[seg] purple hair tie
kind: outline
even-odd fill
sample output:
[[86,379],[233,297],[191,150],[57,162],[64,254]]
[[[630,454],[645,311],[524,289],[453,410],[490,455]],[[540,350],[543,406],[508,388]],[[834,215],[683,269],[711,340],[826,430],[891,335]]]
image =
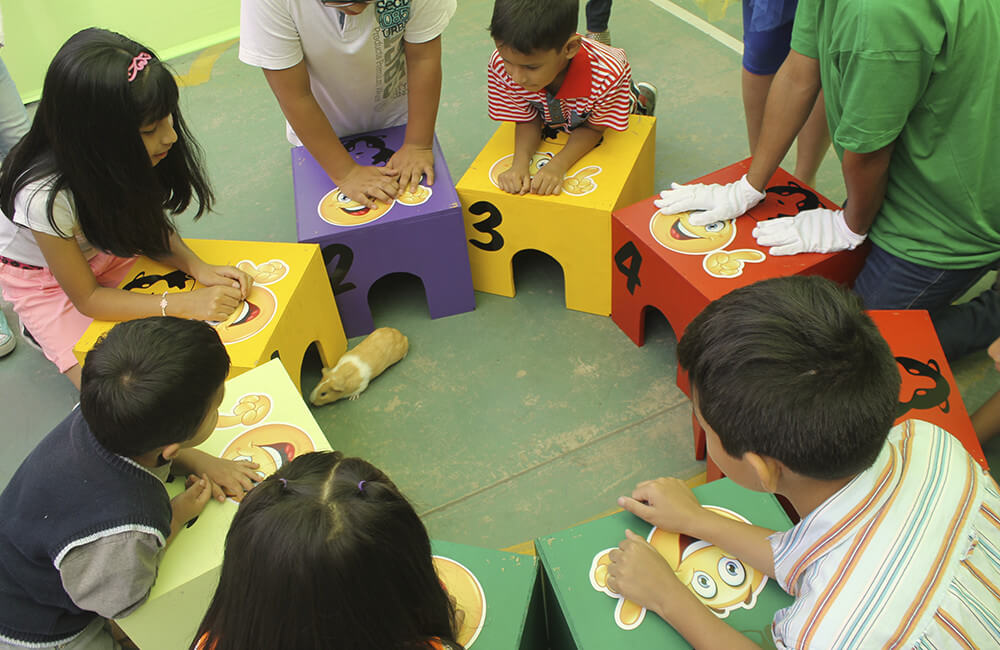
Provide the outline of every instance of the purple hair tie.
[[287,480],[284,478],[280,478],[278,479],[281,484],[283,488],[287,489]]
[[361,480],[358,484],[358,490],[363,493],[364,489],[363,491],[364,486],[367,481],[365,480]]
[[152,58],[150,54],[145,52],[141,52],[133,58],[128,68],[128,82],[132,82]]

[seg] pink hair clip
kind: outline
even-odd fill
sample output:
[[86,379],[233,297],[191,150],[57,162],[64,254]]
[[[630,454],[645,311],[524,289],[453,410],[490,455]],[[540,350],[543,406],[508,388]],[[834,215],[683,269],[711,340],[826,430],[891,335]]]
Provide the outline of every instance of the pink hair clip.
[[145,52],[141,52],[133,58],[128,68],[128,81],[132,82],[136,77],[146,66],[148,62],[152,59],[151,55]]

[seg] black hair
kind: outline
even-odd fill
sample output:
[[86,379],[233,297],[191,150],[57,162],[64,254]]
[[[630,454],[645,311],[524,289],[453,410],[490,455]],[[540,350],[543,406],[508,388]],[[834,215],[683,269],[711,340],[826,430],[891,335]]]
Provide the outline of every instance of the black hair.
[[678,345],[678,362],[689,374],[694,398],[706,423],[716,432],[726,453],[736,458],[750,452],[777,459],[794,472],[823,481],[852,476],[873,464],[894,421],[901,379],[890,349],[856,295],[821,277],[793,277],[769,279],[734,291],[711,303],[690,323]]
[[193,437],[214,406],[213,400],[228,374],[230,362],[227,352],[214,328],[201,321],[167,317],[150,317],[117,324],[88,351],[82,370],[80,401],[81,411],[95,438],[107,449],[114,453],[131,457],[139,456],[159,447],[183,442]]
[[438,638],[455,646],[454,611],[434,569],[428,535],[413,507],[384,473],[360,458],[345,457],[339,452],[312,452],[298,457],[251,490],[241,504],[228,532],[219,584],[192,647],[207,633],[206,647],[215,650],[240,650],[292,648],[299,650],[395,650],[405,648],[426,648],[428,640]]
[[[214,197],[203,168],[201,150],[189,132],[179,110],[177,85],[170,70],[146,47],[119,34],[93,27],[74,34],[57,52],[46,73],[42,95],[30,130],[10,152],[0,171],[0,211],[13,220],[15,197],[26,185],[53,176],[47,207],[49,222],[57,229],[51,210],[58,191],[71,191],[81,229],[94,246],[123,258],[143,254],[156,258],[169,254],[169,238],[175,227],[166,211],[176,215],[187,209],[194,193],[198,200],[196,219],[211,208]],[[172,115],[177,138],[164,160],[154,167],[142,141],[139,129]],[[130,82],[130,66],[137,55],[144,52],[152,57]]]
[[530,54],[536,51],[560,50],[576,32],[579,13],[579,0],[495,0],[494,8],[489,28],[490,34],[498,43],[511,48],[523,54]]

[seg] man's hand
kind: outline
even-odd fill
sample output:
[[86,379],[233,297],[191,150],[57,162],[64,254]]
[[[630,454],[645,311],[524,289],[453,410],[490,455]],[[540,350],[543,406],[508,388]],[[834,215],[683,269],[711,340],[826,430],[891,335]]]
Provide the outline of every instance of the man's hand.
[[855,248],[864,242],[868,235],[854,233],[846,224],[843,210],[833,210],[819,208],[804,211],[793,217],[782,217],[768,220],[758,223],[752,233],[759,245],[770,247],[770,254],[775,256],[792,255],[803,253],[828,253]]
[[744,214],[765,198],[766,194],[753,187],[745,175],[738,181],[724,185],[714,184],[706,185],[702,184],[684,185],[672,183],[671,189],[660,192],[661,198],[653,203],[665,214],[674,214],[682,212],[690,212],[689,220],[692,225],[703,226],[716,222],[731,220]]
[[380,167],[364,166],[355,164],[347,175],[337,183],[340,190],[350,199],[370,208],[374,208],[376,199],[390,204],[399,191],[399,184],[396,177],[400,174],[397,170],[386,167]]
[[397,171],[399,175],[398,180],[398,187],[407,189],[411,192],[415,191],[421,180],[426,175],[426,185],[433,185],[434,179],[434,158],[432,146],[419,146],[405,143],[390,159],[385,168]]
[[667,531],[689,534],[697,527],[697,521],[708,514],[699,503],[694,494],[684,481],[674,478],[659,478],[638,484],[630,497],[619,497],[618,505],[660,529]]
[[522,195],[531,190],[531,178],[527,164],[523,165],[516,165],[505,171],[498,174],[497,180],[501,190],[509,193]]
[[667,562],[645,539],[630,530],[626,530],[626,539],[621,542],[618,548],[611,551],[609,557],[607,585],[610,590],[637,604],[661,615],[667,609],[675,594],[686,589]]
[[541,167],[531,180],[531,192],[540,195],[557,195],[561,192],[564,179],[567,169],[560,164],[554,157],[545,165]]

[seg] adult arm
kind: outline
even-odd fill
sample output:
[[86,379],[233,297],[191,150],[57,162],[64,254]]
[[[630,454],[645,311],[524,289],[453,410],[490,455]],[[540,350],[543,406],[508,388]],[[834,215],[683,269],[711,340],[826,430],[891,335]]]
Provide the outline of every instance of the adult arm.
[[843,155],[842,170],[847,191],[848,201],[844,209],[846,225],[856,234],[864,234],[868,232],[883,202],[888,178],[888,171],[894,146],[894,142],[870,153],[856,153],[846,150]]
[[746,178],[754,188],[762,192],[782,161],[798,133],[808,118],[821,88],[819,60],[799,53],[793,49],[789,53],[781,67],[776,74],[768,94],[757,148]]
[[442,83],[441,50],[441,36],[429,41],[421,43],[404,42],[407,71],[408,97],[408,120],[403,147],[389,160],[388,167],[399,171],[399,187],[415,189],[422,176],[426,175],[428,186],[434,183],[433,139]]
[[358,165],[344,147],[312,93],[307,67],[304,59],[289,68],[275,70],[262,68],[264,75],[286,118],[298,137],[335,184],[350,198],[369,207],[374,207],[374,200],[390,201],[396,195],[398,188],[395,171],[385,168]]

